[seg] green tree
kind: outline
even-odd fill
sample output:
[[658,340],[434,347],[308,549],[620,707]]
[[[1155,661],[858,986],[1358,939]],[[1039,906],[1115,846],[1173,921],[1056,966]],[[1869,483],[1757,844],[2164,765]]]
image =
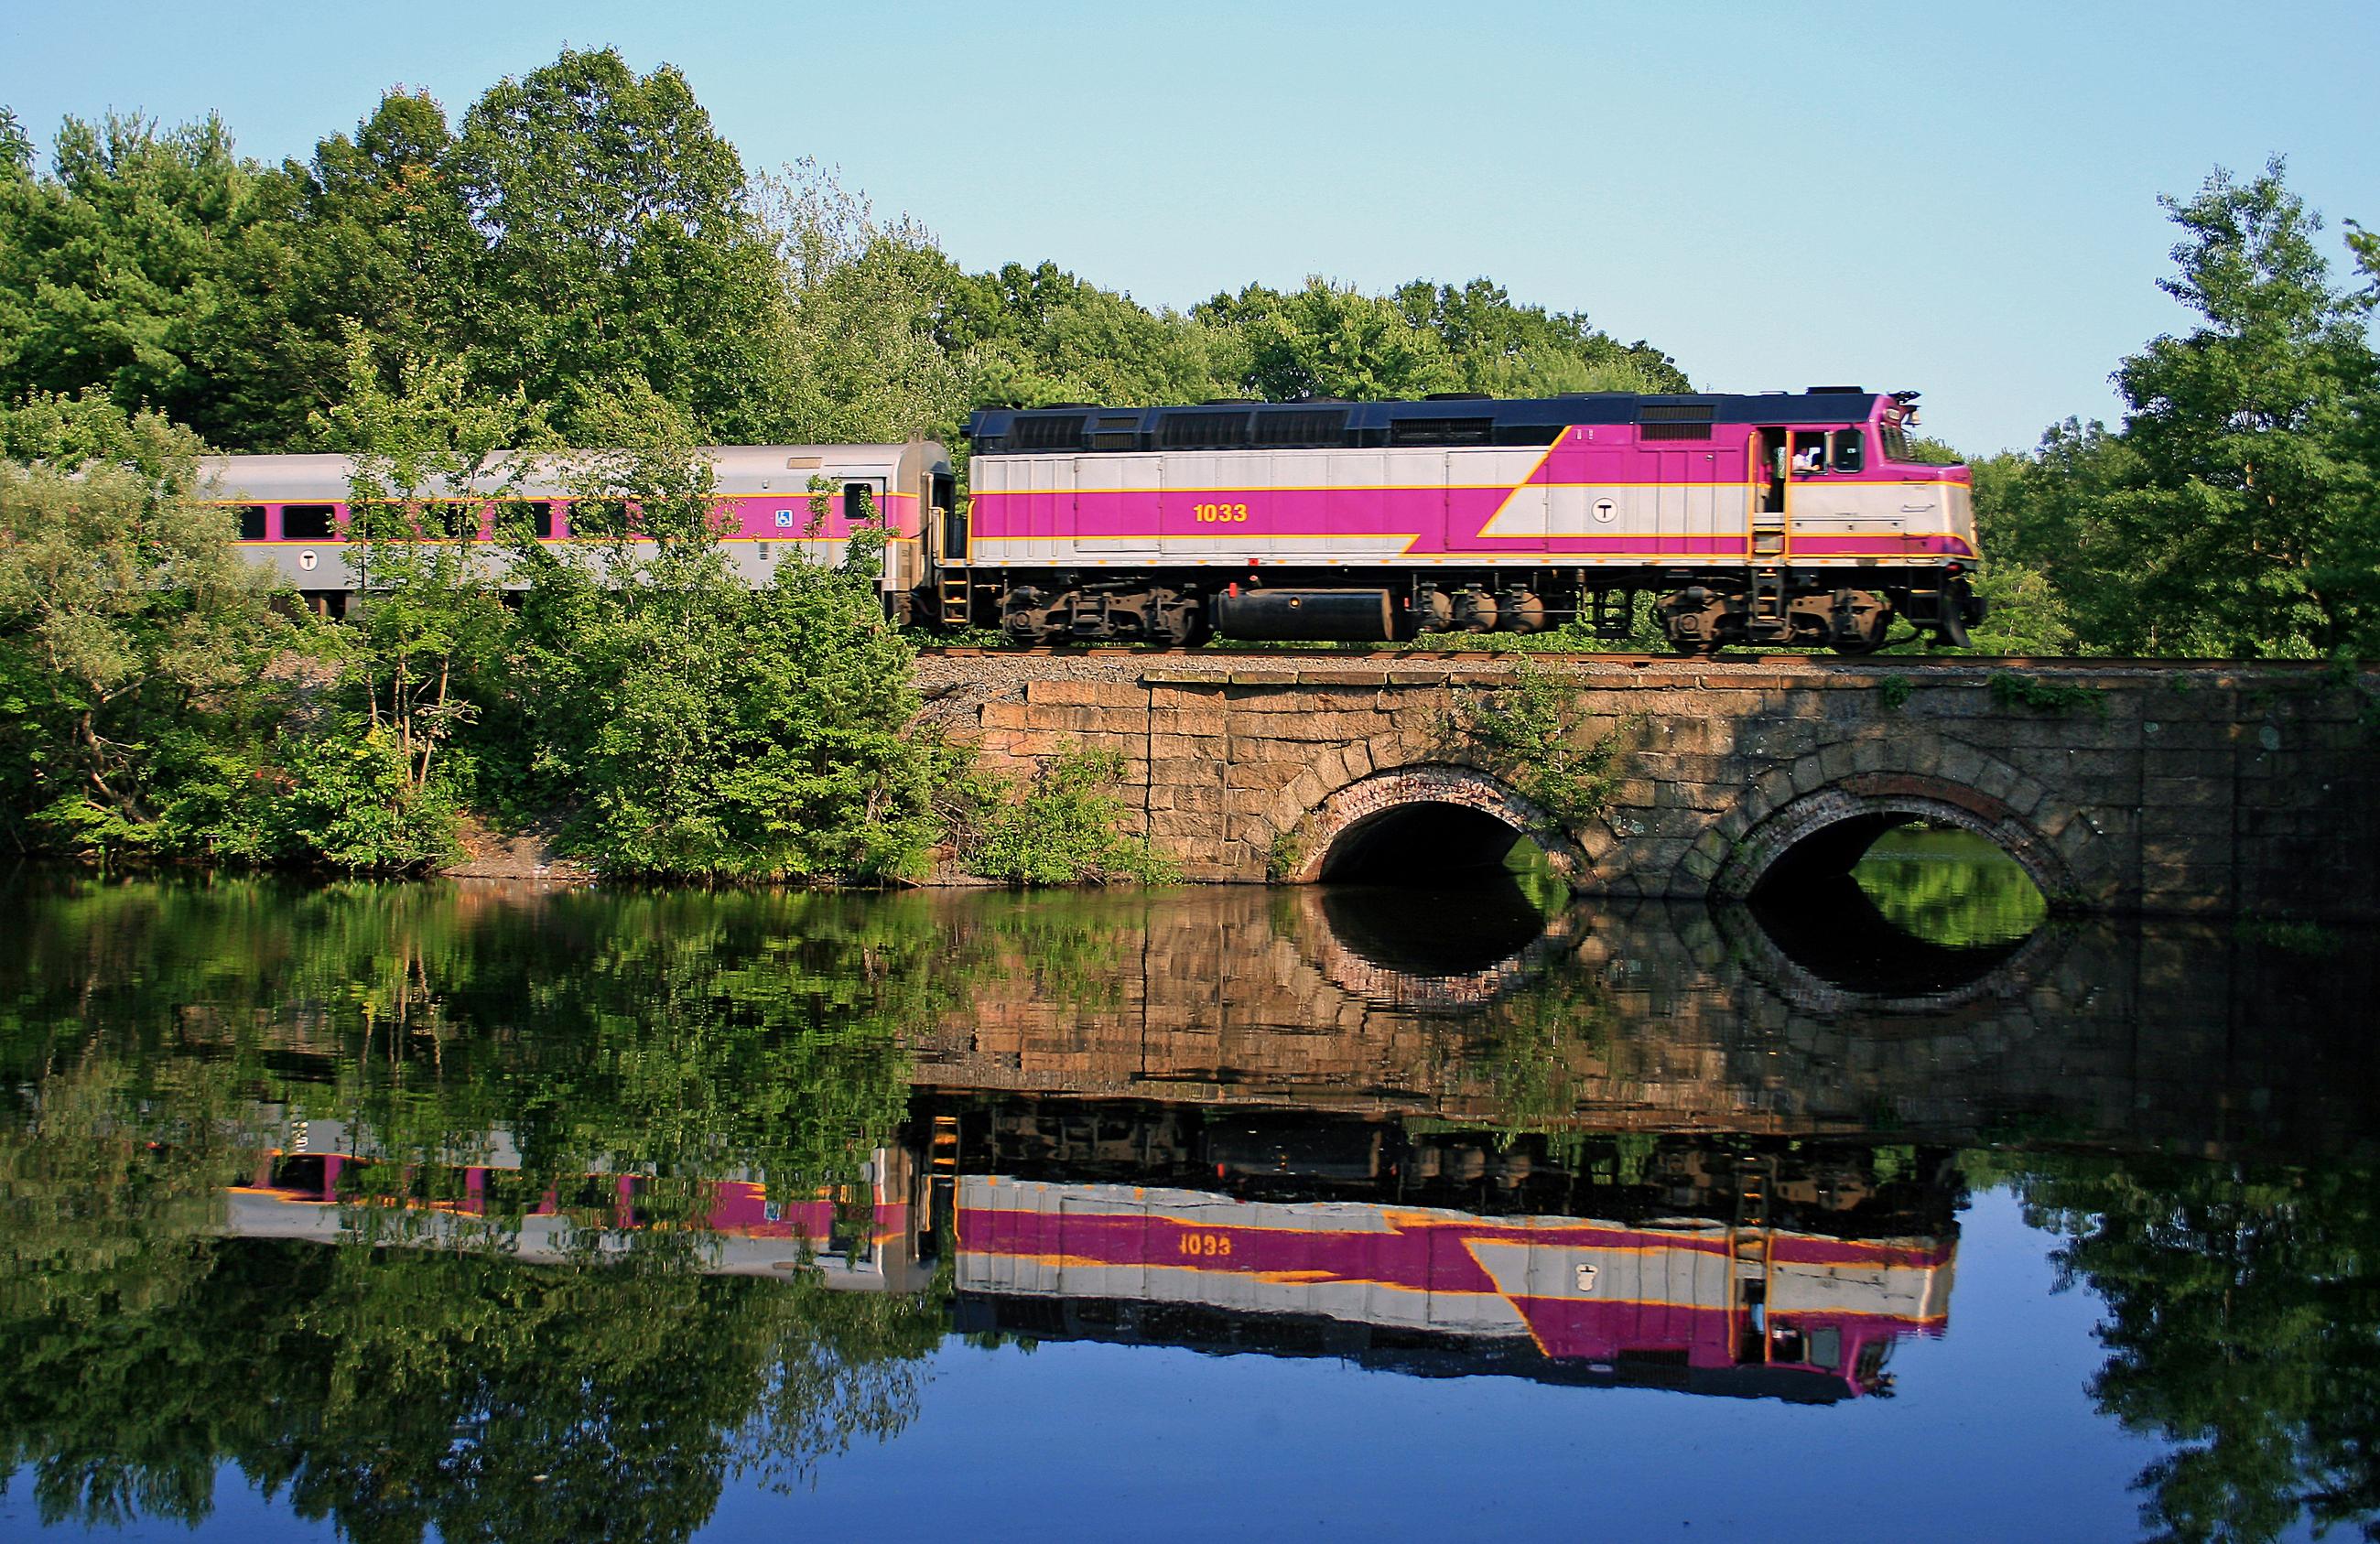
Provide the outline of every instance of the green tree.
[[1237,335],[1177,312],[1150,310],[1045,261],[1033,267],[1013,262],[981,274],[953,276],[936,328],[944,344],[967,368],[973,401],[1032,406],[1064,401],[1141,404],[1197,402],[1240,391],[1246,350]]
[[290,162],[257,179],[258,219],[239,230],[225,253],[222,298],[195,355],[216,394],[211,412],[224,444],[252,451],[319,448],[322,425],[351,388],[349,336],[359,331],[376,351],[382,392],[400,392],[399,360],[451,355],[463,346],[467,320],[477,312],[468,268],[480,244],[450,171],[454,138],[440,105],[424,93],[391,91],[350,136],[336,133],[321,141],[308,164]]
[[348,562],[358,580],[359,616],[338,635],[346,648],[346,694],[361,699],[361,723],[345,720],[321,739],[300,770],[296,798],[303,834],[331,861],[351,869],[413,868],[452,852],[459,801],[468,786],[468,770],[442,756],[477,712],[470,688],[492,671],[511,639],[511,620],[501,595],[500,554],[481,536],[481,520],[516,490],[527,470],[521,447],[543,439],[543,425],[518,395],[492,399],[473,390],[461,360],[401,362],[399,392],[383,391],[372,346],[357,331],[349,338],[347,397],[322,427],[323,436],[351,454]]
[[540,750],[538,775],[579,812],[573,841],[607,870],[759,879],[877,879],[914,869],[930,841],[929,753],[907,729],[917,709],[910,646],[886,625],[865,558],[833,570],[789,557],[757,589],[737,577],[721,546],[710,461],[688,444],[686,425],[663,404],[649,401],[606,437],[641,449],[587,459],[578,472],[573,529],[591,539],[569,551],[527,550],[519,692]]
[[2380,366],[2363,333],[2361,305],[2334,286],[2313,237],[2321,223],[2286,186],[2278,159],[2244,183],[2218,168],[2194,198],[2160,201],[2184,235],[2172,252],[2178,272],[2159,286],[2202,319],[2187,335],[2159,337],[2120,365],[2116,379],[2129,407],[2123,429],[2131,475],[2102,502],[2111,534],[2136,555],[2132,585],[2141,634],[2155,647],[2200,638],[2218,651],[2260,655],[2324,654],[2380,649],[2380,522],[2374,519],[2373,468],[2356,453],[2357,405],[2370,399]]
[[1358,400],[1405,398],[1460,388],[1463,378],[1454,355],[1437,331],[1415,322],[1392,299],[1365,295],[1315,277],[1296,291],[1283,292],[1251,284],[1236,295],[1219,295],[1193,309],[1195,317],[1236,334],[1248,353],[1241,385],[1248,393],[1275,400],[1323,395]]
[[684,411],[704,434],[723,442],[768,442],[781,432],[784,306],[772,248],[747,199],[744,167],[674,67],[638,77],[615,51],[565,50],[553,64],[493,86],[466,112],[448,164],[480,245],[468,272],[473,312],[464,341],[481,386],[522,388],[528,400],[546,406],[567,439],[591,444],[599,406],[633,381]]
[[1688,392],[1690,383],[1667,355],[1641,341],[1625,346],[1592,326],[1585,313],[1548,311],[1544,307],[1514,303],[1503,286],[1479,277],[1459,287],[1417,280],[1397,287],[1390,298],[1412,323],[1434,331],[1455,357],[1464,388],[1500,396],[1550,395],[1567,392],[1613,391],[1652,393]]
[[[40,396],[0,417],[0,812],[18,850],[56,842],[97,854],[205,851],[225,838],[228,808],[247,798],[259,723],[278,710],[279,689],[265,680],[267,664],[294,637],[265,580],[235,553],[229,513],[199,498],[199,442],[153,413],[127,414],[96,389],[78,397]],[[238,840],[226,856],[253,856]]]
[[786,438],[814,443],[889,443],[922,434],[953,439],[969,404],[965,363],[936,336],[936,321],[957,274],[924,227],[906,217],[881,223],[865,197],[844,188],[832,171],[805,159],[756,180],[751,193],[762,225],[773,244],[789,321],[783,334]]
[[11,123],[0,181],[0,399],[14,400],[30,392],[73,394],[99,385],[126,411],[152,407],[221,443],[240,444],[237,427],[219,412],[202,354],[225,297],[227,252],[259,216],[257,168],[237,157],[229,132],[216,116],[162,133],[152,119],[111,115],[95,123],[69,117],[55,136],[53,176],[31,176],[21,131]]

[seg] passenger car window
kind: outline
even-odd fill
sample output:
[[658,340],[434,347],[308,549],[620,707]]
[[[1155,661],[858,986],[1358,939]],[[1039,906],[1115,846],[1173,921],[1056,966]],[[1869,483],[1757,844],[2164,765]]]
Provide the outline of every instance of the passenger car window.
[[283,507],[283,534],[285,541],[327,541],[333,538],[334,506],[330,505],[287,505]]

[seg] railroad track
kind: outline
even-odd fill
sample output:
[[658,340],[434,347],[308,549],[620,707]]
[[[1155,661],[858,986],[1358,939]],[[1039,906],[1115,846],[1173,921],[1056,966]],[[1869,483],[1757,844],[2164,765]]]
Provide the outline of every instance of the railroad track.
[[1321,662],[1336,663],[1487,664],[1524,658],[1540,662],[1637,668],[1669,665],[1695,668],[1720,666],[1821,668],[1850,671],[2066,670],[2078,672],[2253,670],[2323,673],[2337,668],[2330,661],[2102,657],[2049,657],[1873,653],[1857,657],[1812,652],[1764,653],[1729,650],[1714,655],[1530,650],[1431,650],[1384,648],[1369,650],[1165,648],[1087,645],[1061,646],[932,646],[919,648],[920,657],[946,659],[1059,658],[1172,660],[1245,663]]

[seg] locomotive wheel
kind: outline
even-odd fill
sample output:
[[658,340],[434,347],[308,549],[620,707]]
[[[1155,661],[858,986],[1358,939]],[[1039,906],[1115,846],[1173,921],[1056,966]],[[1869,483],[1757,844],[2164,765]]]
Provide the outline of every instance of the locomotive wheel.
[[1861,595],[1851,618],[1852,627],[1843,626],[1839,611],[1835,633],[1829,640],[1829,647],[1837,653],[1848,656],[1861,656],[1870,654],[1884,647],[1888,639],[1895,614],[1889,605],[1879,603],[1875,596]]

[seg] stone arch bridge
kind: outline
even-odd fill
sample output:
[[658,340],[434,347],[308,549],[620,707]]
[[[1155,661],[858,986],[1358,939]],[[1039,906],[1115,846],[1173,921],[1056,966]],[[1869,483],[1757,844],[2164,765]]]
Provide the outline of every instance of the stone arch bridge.
[[1519,791],[1525,781],[1465,734],[1463,704],[1512,686],[1511,662],[1493,656],[1167,656],[1097,652],[1075,655],[933,654],[919,662],[929,717],[1016,776],[1075,745],[1121,754],[1132,821],[1192,880],[1248,882],[1410,878],[1497,860],[1518,833],[1532,836],[1575,891],[1589,894],[1739,898],[1786,874],[1846,869],[1884,828],[1921,819],[1975,830],[2009,851],[2056,904],[2074,907],[2241,914],[2265,919],[2380,917],[2380,678],[2286,664],[2126,666],[2089,661],[2010,669],[1977,661],[1658,661],[1567,656],[1538,666],[1566,687],[1581,736],[1621,736],[1613,795],[1597,817],[1565,822]]

